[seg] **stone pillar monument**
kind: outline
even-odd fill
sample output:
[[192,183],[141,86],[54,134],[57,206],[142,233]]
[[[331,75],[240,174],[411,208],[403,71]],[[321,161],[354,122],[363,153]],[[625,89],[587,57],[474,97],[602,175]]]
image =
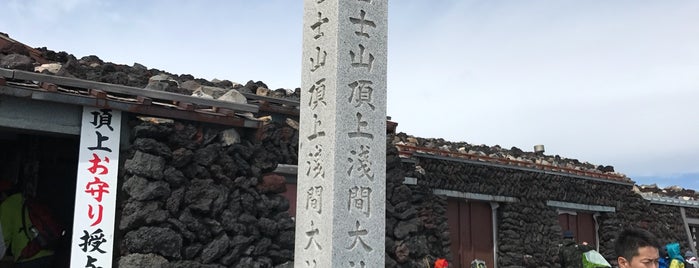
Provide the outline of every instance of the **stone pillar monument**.
[[387,0],[304,0],[302,78],[297,203],[295,250],[295,267],[385,267],[386,95],[387,31]]

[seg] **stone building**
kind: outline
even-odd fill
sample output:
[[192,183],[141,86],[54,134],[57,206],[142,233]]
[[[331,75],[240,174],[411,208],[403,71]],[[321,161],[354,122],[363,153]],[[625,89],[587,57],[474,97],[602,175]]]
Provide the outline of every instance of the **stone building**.
[[[112,260],[115,267],[281,267],[293,261],[296,178],[298,157],[298,99],[301,90],[269,89],[264,83],[251,81],[243,85],[228,81],[209,81],[186,75],[176,75],[137,64],[129,66],[104,62],[93,55],[79,59],[64,52],[29,48],[0,34],[0,141],[3,177],[31,186],[38,197],[49,202],[65,226],[73,226],[73,216],[81,211],[75,209],[82,106],[116,110],[122,113],[117,186],[112,186],[116,197]],[[397,131],[397,123],[389,121],[387,130],[386,267],[426,267],[437,258],[447,258],[453,267],[469,267],[473,260],[480,259],[490,267],[557,267],[557,253],[564,229],[573,231],[578,241],[593,244],[608,260],[613,260],[613,239],[622,227],[641,227],[656,233],[664,243],[679,242],[683,250],[695,250],[699,222],[699,196],[692,190],[639,186],[610,166],[600,166],[539,152],[414,137]],[[56,253],[61,266],[68,267],[71,243],[68,239]]]
[[433,207],[435,198],[441,201],[439,211],[445,211],[450,236],[444,239],[450,241],[449,257],[457,267],[465,267],[474,259],[484,260],[489,267],[556,267],[558,246],[562,239],[562,230],[572,230],[578,243],[586,242],[594,246],[610,261],[614,260],[613,243],[616,234],[623,228],[632,227],[645,228],[658,235],[662,243],[679,242],[684,250],[696,250],[697,221],[699,202],[695,191],[689,190],[651,194],[643,192],[631,179],[613,171],[611,167],[596,166],[557,156],[547,156],[542,153],[524,152],[514,147],[510,150],[494,147],[474,146],[462,143],[452,143],[436,139],[418,139],[400,133],[393,139],[403,163],[406,180],[412,182],[412,191],[428,189],[431,195],[413,203],[426,203]]

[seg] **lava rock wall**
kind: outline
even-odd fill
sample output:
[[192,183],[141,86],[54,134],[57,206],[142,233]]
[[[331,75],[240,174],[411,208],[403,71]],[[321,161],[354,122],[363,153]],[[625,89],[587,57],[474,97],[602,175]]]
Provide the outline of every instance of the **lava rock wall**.
[[[547,201],[558,201],[581,204],[614,207],[616,212],[600,212],[597,218],[600,252],[609,260],[615,260],[613,245],[616,235],[623,229],[633,227],[647,229],[658,236],[661,243],[679,242],[683,252],[689,249],[686,235],[679,207],[653,204],[634,192],[632,185],[585,179],[541,172],[520,170],[490,165],[484,165],[427,157],[419,157],[415,168],[407,172],[418,179],[418,184],[426,189],[444,189],[465,192],[518,198],[518,202],[502,203],[498,210],[497,232],[498,236],[498,267],[557,267],[558,246],[562,241],[557,209],[547,205]],[[687,207],[687,217],[696,217],[697,209]]]
[[293,257],[294,237],[294,222],[288,213],[289,201],[278,193],[286,191],[284,178],[271,173],[277,166],[278,153],[270,153],[261,142],[249,139],[231,140],[223,139],[222,131],[233,131],[180,122],[156,123],[141,121],[132,126],[132,143],[124,158],[118,222],[120,256],[119,267],[142,267],[143,263],[151,263],[160,267],[270,267],[290,261]]

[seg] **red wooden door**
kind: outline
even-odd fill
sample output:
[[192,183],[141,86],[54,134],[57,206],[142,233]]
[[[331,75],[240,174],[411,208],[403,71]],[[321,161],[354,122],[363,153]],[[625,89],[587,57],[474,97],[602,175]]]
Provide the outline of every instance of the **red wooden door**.
[[492,210],[490,204],[486,202],[468,201],[461,199],[452,199],[448,200],[447,215],[451,239],[451,251],[454,259],[449,267],[470,267],[470,263],[476,259],[482,260],[486,262],[487,267],[494,267],[494,258],[493,249],[494,245],[493,236]]
[[596,238],[595,222],[594,221],[593,214],[584,212],[576,212],[575,214],[567,213],[560,213],[558,219],[562,230],[569,230],[573,232],[575,240],[578,243],[586,242],[594,247],[597,243]]

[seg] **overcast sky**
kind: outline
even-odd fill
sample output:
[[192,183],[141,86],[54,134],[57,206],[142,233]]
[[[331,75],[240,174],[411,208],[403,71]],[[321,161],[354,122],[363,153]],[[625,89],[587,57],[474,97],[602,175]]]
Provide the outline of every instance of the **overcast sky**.
[[[509,148],[514,146],[531,152],[535,144],[545,144],[547,154],[577,159],[599,165],[611,165],[641,184],[657,183],[662,187],[673,185],[699,190],[699,8],[699,1],[691,0],[509,0],[393,0],[389,2],[388,79],[388,113],[398,124],[398,130],[418,137],[429,137]],[[199,0],[195,1],[87,0],[0,0],[0,31],[33,47],[45,46],[54,51],[66,51],[78,57],[95,54],[105,61],[130,65],[135,62],[177,74],[188,74],[207,79],[219,78],[241,83],[261,80],[273,89],[299,87],[301,78],[301,37],[303,0]]]

